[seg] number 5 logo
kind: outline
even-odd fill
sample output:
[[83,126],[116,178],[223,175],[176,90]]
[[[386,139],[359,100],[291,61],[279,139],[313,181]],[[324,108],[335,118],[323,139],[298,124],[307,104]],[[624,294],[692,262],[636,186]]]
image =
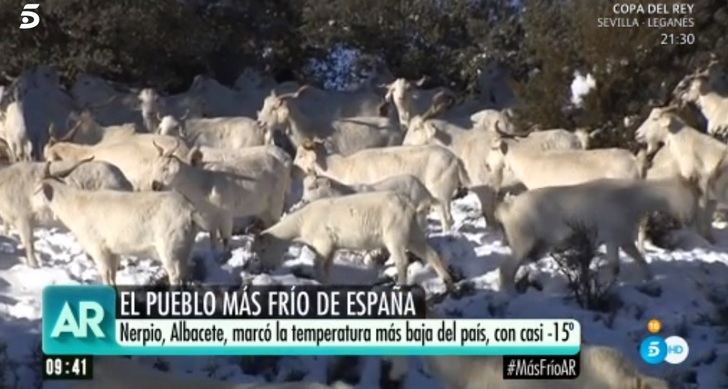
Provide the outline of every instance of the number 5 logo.
[[649,356],[647,357],[653,358],[660,354],[660,349],[659,344],[661,343],[657,341],[653,341],[649,343],[647,355]]
[[19,27],[21,29],[31,29],[37,26],[40,22],[40,18],[38,14],[35,10],[38,9],[40,4],[35,3],[33,4],[26,4],[21,12],[21,23]]
[[657,336],[650,336],[642,341],[640,348],[640,354],[642,358],[646,363],[651,364],[658,364],[664,361],[667,354],[667,346],[665,342],[661,337]]

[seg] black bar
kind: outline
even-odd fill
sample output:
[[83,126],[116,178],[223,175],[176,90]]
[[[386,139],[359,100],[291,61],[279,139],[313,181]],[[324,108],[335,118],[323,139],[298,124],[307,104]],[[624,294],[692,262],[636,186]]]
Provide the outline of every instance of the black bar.
[[568,356],[503,356],[503,379],[574,379],[578,377],[580,373],[580,352],[579,354]]
[[[321,319],[336,318],[340,319],[371,318],[393,319],[398,318],[424,318],[426,313],[425,292],[420,286],[402,287],[374,286],[322,286],[318,285],[292,286],[275,285],[257,286],[207,286],[169,288],[165,286],[161,287],[143,286],[118,286],[116,294],[116,318],[121,319],[188,319],[193,318],[216,319],[242,319],[246,318],[273,319]],[[347,299],[352,292],[354,297],[365,298],[364,303],[371,292],[378,299],[386,299],[388,307],[392,305],[393,299],[404,303],[410,298],[415,311],[399,315],[392,310],[382,313],[375,311],[370,314],[360,314],[362,306],[356,301],[350,306]],[[269,304],[269,298],[277,298],[287,294],[291,298],[301,298],[302,293],[308,295],[309,309],[304,315],[300,312],[282,313],[277,309],[281,304]],[[330,297],[334,296],[338,292],[339,307],[338,314],[318,314],[317,296],[321,293]],[[223,312],[226,296],[229,298],[236,294],[238,306],[242,306],[243,295],[247,296],[249,311]],[[186,305],[194,307],[192,311],[187,313],[181,311],[173,312],[166,303],[174,295],[178,301],[184,296],[192,303]],[[152,295],[156,296],[157,300],[164,299],[164,305],[154,304],[147,309],[147,298],[153,299]],[[125,304],[122,310],[122,299]]]
[[88,355],[47,355],[43,354],[42,363],[42,380],[89,380],[93,379],[93,357]]

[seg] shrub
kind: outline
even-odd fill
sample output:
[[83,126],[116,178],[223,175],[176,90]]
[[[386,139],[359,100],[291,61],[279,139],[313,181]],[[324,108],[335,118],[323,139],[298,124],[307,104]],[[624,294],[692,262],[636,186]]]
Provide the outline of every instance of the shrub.
[[609,311],[612,299],[611,290],[615,280],[606,283],[600,281],[598,268],[592,268],[593,259],[597,257],[596,230],[582,225],[572,226],[573,234],[564,245],[562,249],[554,251],[551,255],[558,264],[560,272],[566,277],[569,288],[572,292],[577,303],[583,308],[592,310]]

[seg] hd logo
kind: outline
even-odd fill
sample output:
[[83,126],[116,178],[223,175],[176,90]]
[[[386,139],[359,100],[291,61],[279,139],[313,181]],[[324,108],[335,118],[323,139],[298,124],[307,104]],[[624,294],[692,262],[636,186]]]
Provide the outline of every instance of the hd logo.
[[[689,352],[689,347],[685,339],[679,336],[671,336],[665,339],[660,336],[653,335],[644,339],[640,346],[640,354],[643,360],[649,364],[659,364],[663,362],[667,362],[671,364],[679,364],[683,362],[687,359]],[[661,325],[656,319],[652,319],[648,324],[648,331],[654,334],[660,331]]]

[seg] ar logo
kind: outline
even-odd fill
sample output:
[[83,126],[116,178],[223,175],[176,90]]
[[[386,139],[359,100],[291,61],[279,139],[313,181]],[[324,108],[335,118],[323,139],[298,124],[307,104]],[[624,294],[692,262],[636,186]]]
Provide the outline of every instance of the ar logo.
[[104,313],[102,306],[98,303],[93,301],[81,301],[78,305],[79,319],[77,320],[72,311],[69,303],[65,302],[58,318],[52,330],[51,337],[56,338],[65,333],[70,333],[77,338],[86,338],[88,335],[88,329],[90,329],[94,336],[98,338],[106,337],[100,327],[100,323],[103,321]]

